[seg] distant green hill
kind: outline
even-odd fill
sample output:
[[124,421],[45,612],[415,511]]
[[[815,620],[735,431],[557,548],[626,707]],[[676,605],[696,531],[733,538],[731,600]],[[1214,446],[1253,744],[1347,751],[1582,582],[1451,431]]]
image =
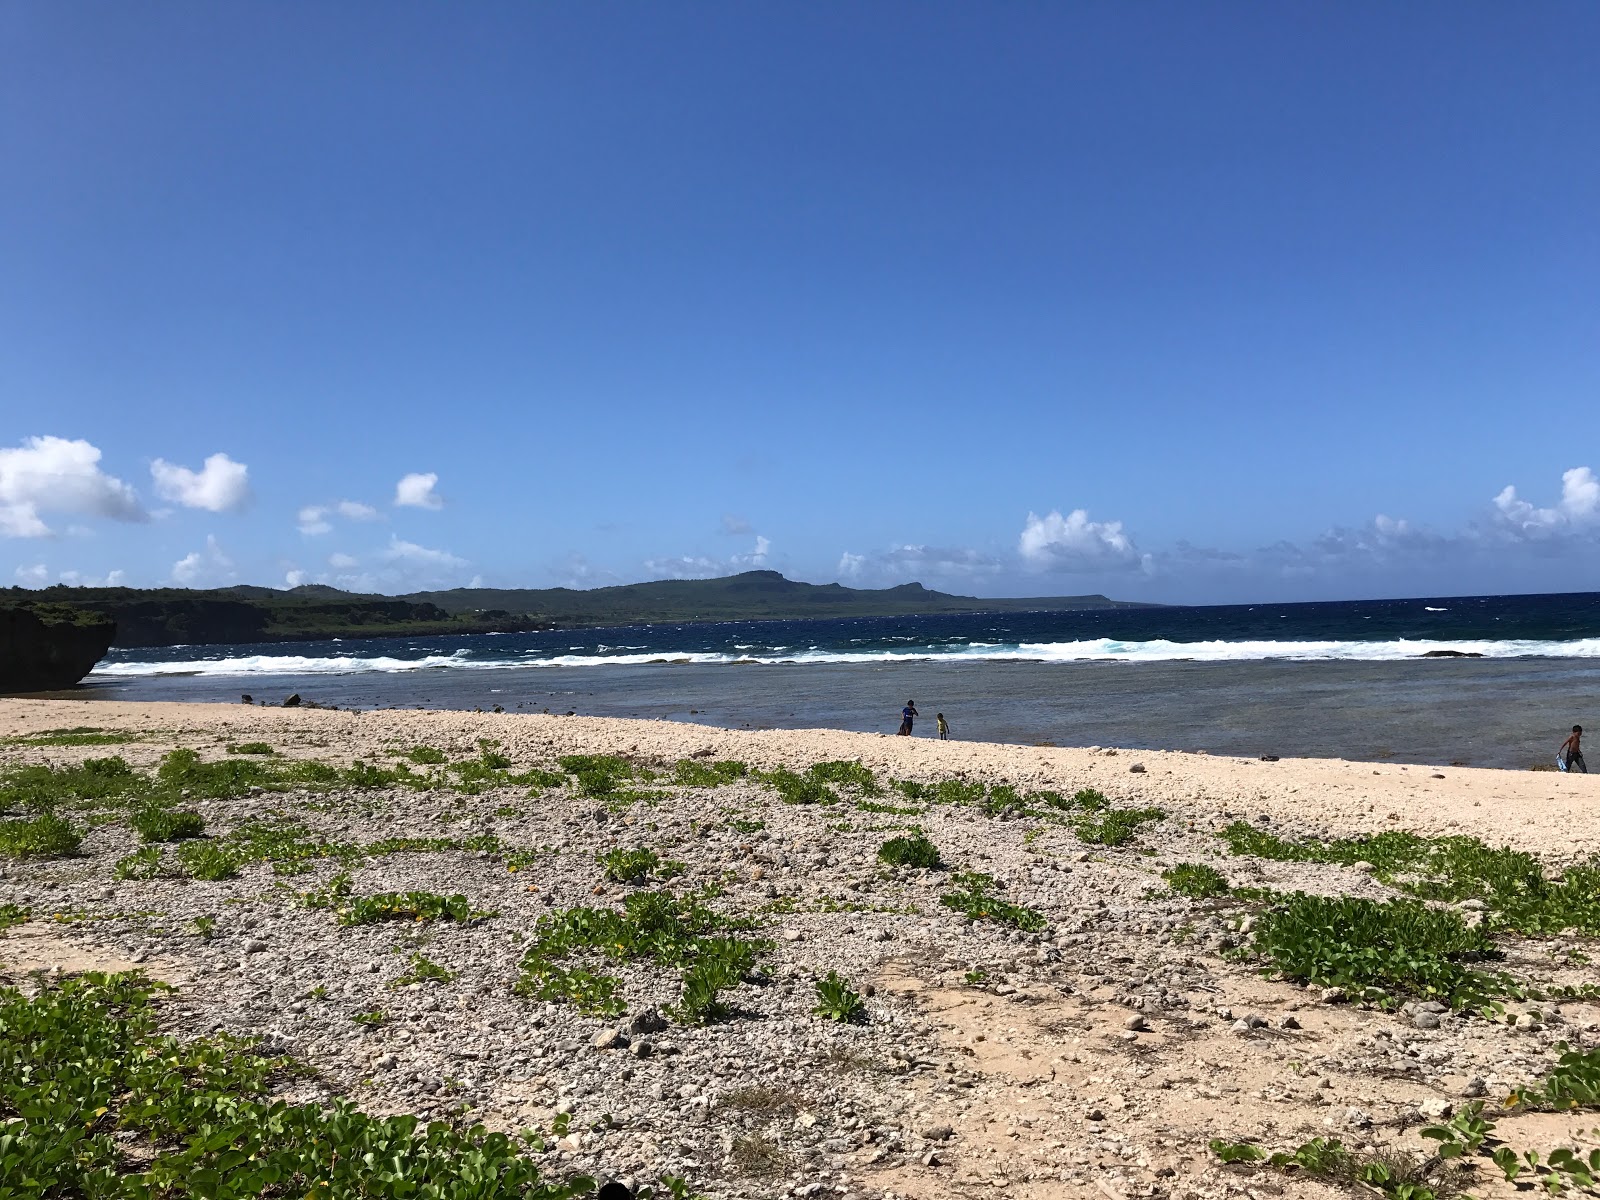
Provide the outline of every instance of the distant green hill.
[[774,571],[754,571],[719,579],[664,581],[590,589],[457,589],[392,597],[349,593],[319,584],[284,590],[247,586],[210,590],[53,587],[37,591],[15,588],[0,591],[0,601],[43,602],[111,616],[118,625],[115,645],[124,647],[522,631],[566,627],[759,619],[793,619],[1150,607],[1097,595],[1014,599],[982,599],[935,592],[915,583],[879,590],[852,589],[838,584],[816,585],[788,580]]

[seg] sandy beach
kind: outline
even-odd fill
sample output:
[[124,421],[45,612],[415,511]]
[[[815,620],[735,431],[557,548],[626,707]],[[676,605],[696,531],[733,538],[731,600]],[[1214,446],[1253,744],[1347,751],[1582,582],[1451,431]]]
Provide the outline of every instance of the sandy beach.
[[[1217,834],[1237,820],[1286,839],[1356,837],[1390,831],[1474,838],[1538,855],[1549,875],[1600,852],[1600,779],[1541,772],[984,744],[815,730],[728,731],[668,722],[554,716],[11,699],[0,701],[0,769],[117,754],[142,773],[180,746],[216,761],[242,743],[266,743],[271,762],[392,763],[422,746],[453,763],[501,754],[512,772],[554,768],[562,755],[618,755],[643,773],[618,802],[573,782],[534,788],[489,774],[484,787],[253,787],[238,795],[185,798],[214,841],[251,822],[283,822],[366,851],[305,861],[303,875],[250,861],[233,878],[116,877],[140,839],[119,815],[64,812],[85,834],[74,856],[5,861],[0,897],[34,916],[0,935],[0,963],[14,985],[35,970],[142,969],[180,986],[164,1017],[174,1033],[240,1033],[312,1065],[318,1078],[285,1084],[285,1096],[308,1101],[347,1096],[371,1111],[463,1117],[508,1130],[572,1122],[545,1155],[549,1169],[640,1184],[671,1171],[706,1196],[963,1197],[1334,1195],[1335,1184],[1305,1174],[1223,1164],[1207,1145],[1217,1138],[1284,1150],[1326,1136],[1365,1156],[1429,1152],[1417,1129],[1484,1098],[1506,1145],[1594,1148],[1596,1114],[1497,1110],[1506,1095],[1547,1075],[1564,1044],[1591,1049],[1600,1037],[1600,1007],[1583,996],[1593,939],[1557,931],[1498,938],[1502,968],[1546,998],[1507,1000],[1503,1014],[1388,1006],[1286,977],[1230,952],[1247,942],[1256,907],[1233,897],[1191,898],[1167,887],[1161,873],[1181,863],[1208,864],[1235,887],[1389,900],[1400,894],[1368,866],[1235,855]],[[704,1026],[669,1020],[680,973],[633,961],[614,966],[623,1010],[604,1017],[514,991],[539,918],[578,905],[611,906],[635,889],[607,878],[595,854],[616,848],[648,848],[683,866],[670,888],[716,887],[715,908],[754,921],[770,944],[758,979],[730,990],[731,1014]],[[415,935],[382,923],[345,928],[302,900],[343,871],[355,895],[422,890],[461,894],[494,917]],[[1085,840],[1082,815],[923,800],[889,781],[959,781],[1069,797],[1092,788],[1117,809],[1154,810],[1121,845]],[[837,803],[790,803],[753,773],[859,761],[883,792],[836,787]],[[1043,918],[1033,928],[972,916],[942,902],[961,869],[993,876],[997,895]],[[816,979],[835,970],[864,997],[862,1020],[845,1024],[815,1015]],[[877,859],[884,839],[920,831],[940,849],[943,869],[889,866]],[[674,782],[679,761],[745,763],[752,773],[711,786]],[[448,980],[391,984],[418,951],[446,969]],[[1482,1158],[1459,1190],[1514,1194]],[[105,745],[48,745],[50,730],[100,730]],[[370,845],[396,837],[458,844],[384,853]],[[1484,905],[1449,905],[1475,922]]]

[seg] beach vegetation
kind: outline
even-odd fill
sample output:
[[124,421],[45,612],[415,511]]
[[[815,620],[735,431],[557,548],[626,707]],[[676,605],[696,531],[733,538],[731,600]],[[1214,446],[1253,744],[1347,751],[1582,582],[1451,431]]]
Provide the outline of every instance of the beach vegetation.
[[31,910],[13,903],[7,902],[0,905],[0,932],[18,926],[27,922],[31,919]]
[[1297,892],[1278,895],[1255,919],[1250,950],[1289,979],[1324,987],[1342,987],[1383,1008],[1393,1008],[1405,997],[1436,1000],[1456,1009],[1481,1007],[1502,996],[1518,994],[1515,985],[1504,973],[1483,971],[1474,965],[1499,956],[1482,926],[1468,926],[1457,912],[1435,908],[1411,898],[1384,902],[1352,897],[1326,897]]
[[0,744],[21,747],[81,747],[125,744],[139,740],[139,734],[105,730],[92,727],[73,727],[44,731],[37,734],[17,736],[0,740]]
[[394,988],[404,987],[417,983],[445,983],[456,979],[456,973],[449,970],[429,959],[419,952],[412,952],[406,971],[391,982],[390,986]]
[[619,992],[620,980],[568,961],[578,955],[595,955],[621,962],[646,961],[683,970],[684,991],[676,1013],[688,1023],[702,1023],[726,1015],[717,994],[754,974],[758,960],[771,946],[765,941],[734,936],[750,928],[750,922],[716,913],[698,896],[676,896],[662,889],[629,894],[620,910],[577,907],[541,917],[535,927],[533,943],[522,960],[516,992],[547,1001],[571,1003],[591,1015],[617,1015],[626,1009]]
[[728,1158],[733,1169],[742,1175],[757,1178],[768,1178],[788,1174],[793,1168],[794,1156],[778,1143],[760,1133],[747,1133],[735,1137],[729,1150]]
[[1509,1097],[1506,1107],[1530,1110],[1569,1110],[1600,1107],[1600,1047],[1588,1050],[1576,1049],[1562,1042],[1558,1047],[1562,1052],[1557,1064],[1544,1078],[1533,1084],[1519,1089]]
[[717,1108],[738,1111],[769,1118],[795,1113],[802,1107],[803,1099],[799,1093],[791,1089],[757,1084],[737,1087],[722,1094],[717,1100]]
[[679,786],[713,788],[729,785],[749,775],[749,768],[745,763],[736,761],[709,761],[690,759],[680,759],[675,763],[671,782]]
[[871,770],[867,768],[858,760],[835,760],[815,763],[807,771],[808,777],[838,788],[843,788],[861,797],[873,798],[884,794],[884,790]]
[[1204,864],[1180,863],[1162,872],[1161,877],[1175,893],[1194,899],[1203,899],[1223,896],[1229,894],[1230,888],[1224,876],[1214,868]]
[[1090,844],[1116,847],[1133,841],[1141,826],[1165,818],[1164,810],[1155,807],[1121,809],[1109,808],[1074,822],[1073,829],[1080,841]]
[[647,848],[624,849],[616,848],[597,855],[597,860],[604,869],[607,878],[613,882],[627,884],[639,884],[651,878],[665,880],[683,872],[684,864],[680,862],[661,860],[655,851]]
[[153,806],[136,811],[129,822],[144,842],[174,842],[202,836],[205,830],[203,818],[199,813],[188,810],[176,810]]
[[880,861],[890,865],[936,869],[942,864],[939,849],[921,832],[908,836],[899,836],[884,841],[880,847],[877,856]]
[[136,851],[117,860],[113,867],[113,877],[119,880],[146,880],[154,878],[162,872],[162,860],[159,848],[153,845],[145,845]]
[[1366,838],[1286,840],[1241,821],[1230,824],[1221,834],[1232,853],[1283,861],[1321,862],[1343,865],[1370,864],[1376,879],[1422,900],[1452,902],[1480,900],[1486,909],[1485,923],[1493,929],[1534,936],[1573,931],[1600,936],[1600,859],[1593,858],[1552,871],[1534,855],[1507,847],[1492,847],[1478,839],[1464,836],[1429,838],[1402,831],[1389,831]]
[[89,758],[78,764],[53,766],[31,765],[12,769],[0,774],[0,811],[50,812],[56,809],[95,806],[116,802],[137,793],[142,780],[120,756]]
[[278,752],[269,743],[256,741],[246,743],[230,744],[225,747],[227,753],[237,755],[272,756]]
[[358,1024],[371,1028],[378,1027],[388,1023],[390,1018],[386,1010],[380,1008],[359,1012],[353,1015],[352,1020]]
[[189,925],[191,931],[203,940],[210,940],[215,930],[217,922],[215,917],[202,915],[193,918]]
[[[18,1195],[57,1198],[96,1196],[151,1200],[201,1194],[220,1200],[268,1195],[409,1197],[434,1200],[460,1196],[466,1180],[492,1181],[493,1195],[531,1200],[571,1200],[594,1193],[593,1179],[552,1179],[505,1134],[402,1115],[374,1117],[347,1102],[293,1104],[274,1095],[275,1081],[292,1070],[287,1060],[261,1056],[246,1042],[219,1034],[186,1041],[159,1033],[154,994],[164,987],[140,976],[91,974],[42,983],[32,995],[0,989],[0,1068],[6,1111],[15,1115],[1,1134],[6,1178]],[[670,1180],[654,1196],[685,1195],[678,1180]],[[381,1024],[386,1014],[374,1009],[360,1015],[363,1024]],[[129,1138],[149,1148],[144,1154],[126,1153]]]
[[793,805],[831,805],[839,802],[839,797],[824,781],[808,773],[800,774],[786,768],[778,768],[770,771],[756,773],[759,781],[776,792],[783,803]]
[[0,821],[0,857],[19,859],[46,859],[70,856],[76,853],[83,837],[71,823],[52,812],[45,812],[35,817]]
[[1036,932],[1045,929],[1048,923],[1042,914],[1035,910],[1006,901],[994,895],[995,890],[1004,886],[992,876],[970,871],[957,872],[953,879],[955,890],[941,896],[941,903],[947,907],[963,913],[973,920],[985,920],[1011,926],[1025,932]]
[[444,765],[448,760],[444,751],[427,745],[416,745],[406,752],[405,757],[413,763],[420,765]]
[[758,818],[751,818],[736,816],[728,819],[729,826],[736,831],[743,834],[753,834],[766,828],[765,821]]
[[474,909],[466,897],[460,893],[448,895],[424,891],[388,892],[359,896],[347,893],[333,898],[327,906],[335,912],[339,924],[345,926],[364,925],[387,921],[402,921],[421,923],[444,920],[467,924],[496,914]]
[[843,1023],[857,1023],[865,1018],[866,1010],[861,996],[833,969],[815,983],[817,1001],[812,1011],[828,1020]]
[[987,789],[983,782],[954,779],[945,779],[933,784],[910,780],[896,780],[893,786],[910,800],[929,804],[975,806],[983,802]]
[[566,775],[573,777],[582,793],[591,796],[605,796],[618,790],[621,784],[634,780],[636,776],[634,765],[621,756],[580,754],[563,756],[558,759],[558,765]]

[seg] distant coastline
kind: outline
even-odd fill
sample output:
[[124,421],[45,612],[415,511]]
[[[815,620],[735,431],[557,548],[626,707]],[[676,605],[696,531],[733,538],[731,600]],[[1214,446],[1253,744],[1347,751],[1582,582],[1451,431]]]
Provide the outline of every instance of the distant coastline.
[[590,589],[458,589],[391,596],[351,593],[321,584],[284,590],[246,585],[212,590],[56,587],[35,590],[13,587],[0,593],[0,607],[54,605],[107,616],[118,624],[113,647],[134,648],[513,633],[665,624],[1156,608],[1160,605],[1113,600],[1102,595],[983,599],[937,592],[914,583],[876,590],[790,581],[775,571],[752,571],[718,579],[661,581]]

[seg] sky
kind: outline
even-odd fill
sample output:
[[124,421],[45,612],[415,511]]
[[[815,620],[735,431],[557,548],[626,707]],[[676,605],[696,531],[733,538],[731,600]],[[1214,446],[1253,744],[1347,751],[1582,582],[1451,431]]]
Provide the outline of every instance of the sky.
[[868,588],[907,582],[973,595],[1108,595],[1184,603],[1600,589],[1600,7],[1587,3],[785,3],[113,3],[12,0],[0,21],[0,586],[117,582],[135,586],[320,583],[385,593],[461,585],[579,587],[760,568]]

